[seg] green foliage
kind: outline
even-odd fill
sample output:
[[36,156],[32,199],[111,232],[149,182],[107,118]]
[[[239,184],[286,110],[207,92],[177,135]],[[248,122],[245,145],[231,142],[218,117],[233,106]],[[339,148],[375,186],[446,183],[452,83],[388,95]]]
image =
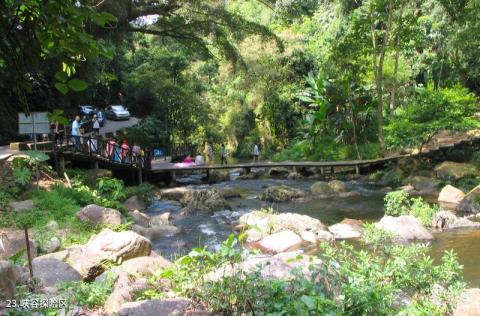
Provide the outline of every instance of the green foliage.
[[[179,295],[190,297],[206,304],[209,310],[216,314],[240,315],[252,313],[274,315],[364,315],[371,314],[380,315],[403,314],[413,310],[420,314],[439,315],[448,314],[454,306],[457,296],[465,286],[461,277],[461,268],[454,253],[448,251],[437,266],[428,255],[429,247],[421,244],[399,245],[393,243],[393,236],[371,224],[366,226],[361,242],[363,247],[356,248],[344,242],[337,244],[322,244],[321,262],[312,257],[308,267],[302,265],[308,272],[293,269],[291,279],[267,279],[261,276],[266,267],[260,265],[246,272],[237,265],[249,255],[236,247],[236,240],[232,235],[222,245],[220,251],[213,253],[202,249],[195,249],[189,254],[177,260],[174,267],[161,271],[149,280],[149,288],[137,294],[136,299],[149,299],[167,296],[161,284],[166,279],[170,280],[174,292]],[[407,296],[412,302],[404,306],[394,304],[395,297]],[[292,262],[302,259],[301,255],[296,258],[291,258]]]
[[437,206],[433,206],[426,202],[420,197],[416,198],[411,198],[407,192],[403,190],[388,192],[385,198],[385,214],[391,216],[412,215],[419,219],[419,221],[424,225],[429,226],[431,225],[434,214],[440,210]]
[[98,179],[96,188],[101,195],[117,201],[122,200],[124,200],[126,196],[124,191],[125,189],[122,181],[115,178],[102,178]]
[[103,306],[111,292],[112,292],[115,281],[114,275],[107,272],[107,275],[104,279],[90,283],[81,281],[77,282],[68,282],[59,287],[65,293],[69,306],[77,305],[92,308]]
[[13,168],[13,175],[15,179],[15,182],[21,186],[25,186],[30,183],[30,182],[32,178],[32,174],[31,170],[26,167],[22,167],[18,166]]
[[467,89],[459,86],[451,88],[444,88],[439,90],[435,90],[431,87],[423,88],[417,88],[414,95],[405,106],[397,109],[388,126],[386,126],[386,139],[387,143],[390,148],[422,146],[440,131],[445,129],[450,130],[457,130],[464,131],[477,126],[476,122],[472,117],[478,106],[478,101],[474,94],[470,93]]
[[140,197],[142,200],[147,201],[151,201],[154,197],[156,189],[156,187],[150,183],[144,182],[141,184],[136,186],[132,186],[126,187],[124,191],[125,193],[125,197],[127,198],[131,197],[135,195]]

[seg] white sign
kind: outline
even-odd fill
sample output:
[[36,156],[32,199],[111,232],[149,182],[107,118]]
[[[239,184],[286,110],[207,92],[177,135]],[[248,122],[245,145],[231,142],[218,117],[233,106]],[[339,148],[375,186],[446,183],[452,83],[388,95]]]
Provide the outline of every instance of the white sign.
[[28,116],[24,113],[18,113],[19,123],[19,134],[49,134],[51,130],[47,112],[31,112]]

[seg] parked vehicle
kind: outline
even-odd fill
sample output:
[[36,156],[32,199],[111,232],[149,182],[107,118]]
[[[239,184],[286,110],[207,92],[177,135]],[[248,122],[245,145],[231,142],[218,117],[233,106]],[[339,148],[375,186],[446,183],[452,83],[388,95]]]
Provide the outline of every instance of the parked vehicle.
[[130,118],[130,114],[128,110],[122,105],[111,105],[106,108],[106,109],[105,113],[107,118],[113,120],[129,120]]
[[81,116],[86,115],[93,115],[96,110],[94,106],[90,105],[80,105],[78,110],[78,114]]

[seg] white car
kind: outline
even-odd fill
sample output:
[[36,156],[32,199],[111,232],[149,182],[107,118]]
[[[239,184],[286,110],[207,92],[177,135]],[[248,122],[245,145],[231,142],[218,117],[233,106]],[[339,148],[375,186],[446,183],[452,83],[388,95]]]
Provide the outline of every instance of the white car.
[[122,105],[111,105],[106,108],[105,113],[105,114],[108,119],[115,120],[129,120],[130,118],[130,114],[128,110]]

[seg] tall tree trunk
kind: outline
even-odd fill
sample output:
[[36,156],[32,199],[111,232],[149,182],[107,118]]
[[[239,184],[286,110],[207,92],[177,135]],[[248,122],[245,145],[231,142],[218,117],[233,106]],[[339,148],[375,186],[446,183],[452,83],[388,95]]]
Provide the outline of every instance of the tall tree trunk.
[[[391,0],[388,3],[387,13],[388,19],[384,34],[379,56],[378,57],[375,32],[375,18],[373,12],[373,4],[370,8],[371,29],[372,45],[372,63],[376,86],[377,102],[377,113],[378,135],[380,150],[380,154],[382,157],[385,153],[384,131],[383,128],[384,124],[383,109],[383,68],[385,55],[390,33],[392,21],[393,4]],[[378,59],[378,65],[377,62],[377,57]]]
[[394,65],[393,84],[390,102],[390,110],[393,111],[396,107],[398,83],[398,67],[400,51],[400,36],[397,36],[396,40],[395,49],[395,61]]

